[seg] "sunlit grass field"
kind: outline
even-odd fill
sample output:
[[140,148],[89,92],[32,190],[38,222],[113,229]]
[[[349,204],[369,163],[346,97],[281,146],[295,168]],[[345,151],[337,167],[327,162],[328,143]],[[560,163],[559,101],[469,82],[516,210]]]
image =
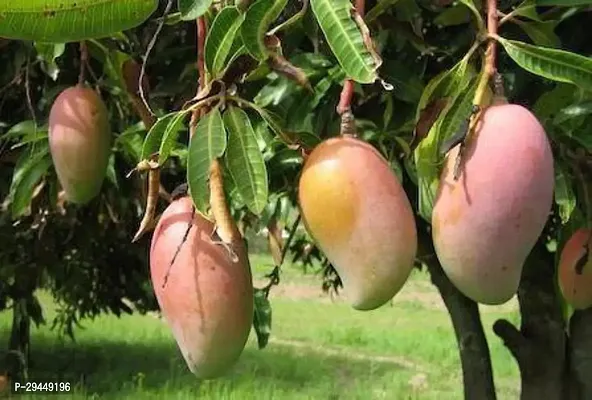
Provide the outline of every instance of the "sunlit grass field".
[[[259,351],[253,331],[241,358],[234,368],[222,379],[199,383],[188,370],[167,327],[162,320],[153,315],[105,316],[84,322],[84,328],[76,332],[77,343],[59,342],[48,326],[33,330],[32,343],[33,364],[30,368],[30,380],[69,381],[73,386],[73,394],[50,398],[153,399],[364,399],[427,399],[442,400],[463,398],[461,367],[451,322],[435,288],[430,284],[428,274],[417,270],[392,303],[372,312],[359,312],[337,299],[321,293],[319,277],[303,275],[297,267],[286,265],[280,286],[272,289],[273,322],[271,339],[267,348]],[[490,344],[499,399],[517,399],[519,389],[518,369],[510,354],[490,329],[494,321],[502,316],[516,323],[520,317],[513,301],[501,307],[482,307],[483,320]],[[251,259],[256,281],[261,285],[263,277],[271,268],[271,258],[266,255],[252,255]],[[8,340],[11,314],[0,313],[0,339],[5,347]],[[46,319],[50,322],[54,314],[49,297],[42,296],[47,307]],[[37,399],[45,396],[33,395]]]

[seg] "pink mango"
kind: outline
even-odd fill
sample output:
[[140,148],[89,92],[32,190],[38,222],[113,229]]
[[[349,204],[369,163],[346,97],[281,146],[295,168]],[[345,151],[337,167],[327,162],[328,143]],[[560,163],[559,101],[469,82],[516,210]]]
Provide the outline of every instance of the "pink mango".
[[[213,223],[196,212],[193,221],[193,225],[172,267],[171,262],[191,220],[193,202],[188,196],[173,201],[162,214],[154,231],[150,251],[150,263],[152,284],[163,316],[171,330],[191,372],[201,379],[211,379],[221,376],[238,360],[247,341],[252,323],[254,310],[252,279],[245,246],[235,248],[239,261],[233,262],[227,249],[221,245],[212,243]],[[164,278],[170,266],[170,274],[163,289]]]
[[489,107],[485,110],[477,127],[476,134],[467,143],[459,181],[453,181],[453,171],[459,146],[450,151],[441,177],[441,181],[432,216],[432,235],[437,256],[445,272],[454,285],[468,297],[480,303],[494,305],[507,302],[517,291],[524,262],[541,234],[552,207],[554,191],[554,171],[552,151],[543,127],[530,111],[520,105],[504,104]]
[[[565,244],[560,255],[558,276],[560,289],[567,303],[576,309],[585,309],[592,306],[592,232],[587,229],[578,229]],[[581,264],[581,269],[576,270],[577,264]]]
[[106,173],[111,150],[111,133],[106,106],[96,92],[87,87],[79,85],[65,89],[60,93],[53,103],[49,117],[49,142],[51,155],[58,179],[69,201],[74,203],[85,204],[97,196],[100,191]]

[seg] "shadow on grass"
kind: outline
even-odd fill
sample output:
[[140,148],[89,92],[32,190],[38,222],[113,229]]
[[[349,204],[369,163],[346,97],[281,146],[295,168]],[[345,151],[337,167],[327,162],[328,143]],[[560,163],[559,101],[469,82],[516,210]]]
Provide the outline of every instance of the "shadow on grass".
[[[107,398],[119,398],[144,392],[197,394],[219,398],[234,393],[236,397],[240,393],[261,394],[277,396],[282,393],[296,393],[303,389],[331,395],[330,398],[340,398],[362,382],[379,379],[383,376],[405,371],[404,376],[409,376],[413,371],[389,362],[354,359],[345,355],[330,354],[273,342],[265,350],[257,350],[251,339],[237,363],[227,375],[217,380],[200,383],[189,371],[172,338],[168,342],[161,339],[132,342],[120,340],[116,337],[94,341],[82,341],[78,344],[70,342],[61,343],[46,336],[34,335],[32,341],[32,361],[29,372],[30,381],[46,381],[71,382],[80,395]],[[4,341],[8,336],[0,331],[0,340]]]

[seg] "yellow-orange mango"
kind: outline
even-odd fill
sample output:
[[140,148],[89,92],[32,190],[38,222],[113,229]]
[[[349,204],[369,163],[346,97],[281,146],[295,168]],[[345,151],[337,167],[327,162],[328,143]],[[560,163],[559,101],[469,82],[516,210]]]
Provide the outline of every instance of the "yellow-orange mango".
[[59,94],[52,106],[49,117],[49,142],[51,155],[58,179],[64,190],[68,201],[80,204],[85,204],[98,195],[105,177],[111,151],[111,133],[106,106],[96,92],[90,88],[79,85],[65,89]]
[[[585,309],[592,306],[592,232],[587,229],[578,229],[565,244],[560,255],[558,276],[560,289],[566,301],[575,309]],[[581,269],[575,269],[580,264]]]
[[307,229],[338,273],[342,281],[346,297],[353,308],[360,310],[372,310],[384,304],[396,295],[408,278],[413,266],[417,248],[417,234],[413,212],[405,192],[388,163],[374,147],[358,139],[344,136],[327,140],[318,145],[306,160],[299,183],[299,203],[303,220]]
[[480,303],[492,305],[505,303],[516,293],[525,260],[542,232],[552,206],[554,187],[554,172],[552,152],[544,129],[533,114],[522,106],[510,104],[490,106],[485,110],[477,127],[476,133],[466,145],[459,181],[453,181],[453,172],[459,147],[454,148],[449,154],[443,172],[432,216],[432,235],[437,256],[445,272],[454,285],[468,297]]
[[201,379],[211,379],[221,376],[235,364],[244,349],[252,324],[254,308],[252,280],[245,246],[235,247],[238,262],[233,262],[227,249],[221,245],[212,243],[213,224],[198,213],[194,216],[193,225],[171,269],[167,282],[163,287],[165,276],[177,249],[181,243],[192,216],[192,200],[187,196],[172,202],[161,216],[153,234],[150,252],[151,281],[163,316],[171,330],[191,372]]

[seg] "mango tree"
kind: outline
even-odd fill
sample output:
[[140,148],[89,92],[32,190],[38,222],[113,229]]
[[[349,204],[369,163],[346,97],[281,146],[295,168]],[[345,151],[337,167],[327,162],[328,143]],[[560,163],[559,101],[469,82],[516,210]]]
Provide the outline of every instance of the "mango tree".
[[[278,282],[283,262],[289,253],[305,265],[317,259],[324,270],[323,288],[340,288],[354,309],[367,313],[391,300],[403,287],[413,267],[427,268],[449,311],[459,347],[466,399],[496,399],[491,360],[477,304],[503,304],[517,294],[521,315],[520,327],[500,319],[492,327],[514,356],[520,368],[522,399],[583,399],[592,397],[592,307],[591,196],[592,50],[587,34],[590,0],[459,1],[365,0],[265,0],[229,2],[133,0],[14,2],[0,6],[1,56],[10,71],[2,76],[2,173],[11,183],[0,188],[5,199],[0,221],[0,233],[9,245],[0,249],[1,306],[14,308],[12,351],[28,358],[28,321],[42,322],[42,311],[33,290],[47,287],[66,309],[58,320],[71,334],[74,321],[105,311],[132,311],[123,299],[130,299],[139,309],[160,308],[191,371],[201,379],[217,378],[237,362],[253,325],[261,348],[266,346],[271,330],[270,290]],[[253,289],[246,232],[266,227],[275,264],[268,286]]]

